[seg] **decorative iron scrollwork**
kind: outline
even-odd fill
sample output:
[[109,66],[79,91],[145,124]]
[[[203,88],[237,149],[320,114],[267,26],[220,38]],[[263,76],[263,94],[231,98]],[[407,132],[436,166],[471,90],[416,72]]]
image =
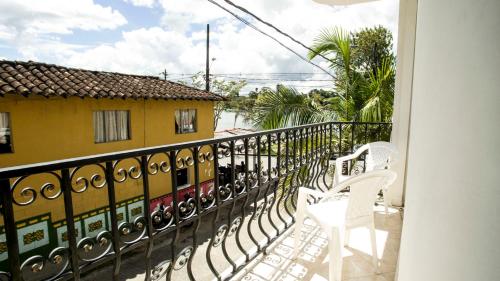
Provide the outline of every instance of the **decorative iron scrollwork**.
[[179,215],[182,220],[188,219],[194,215],[196,211],[196,201],[194,198],[190,197],[185,200],[178,203]]
[[221,244],[224,239],[225,234],[228,229],[228,227],[225,223],[224,225],[220,226],[217,231],[215,236],[213,239],[213,247],[217,247]]
[[227,236],[229,237],[235,234],[237,231],[242,222],[242,217],[238,217],[232,221],[231,226],[229,229],[228,235]]
[[182,151],[177,151],[176,156],[176,167],[177,169],[181,169],[189,167],[194,165],[194,158],[190,155],[189,155],[182,157],[178,154]]
[[168,154],[166,153],[158,153],[147,156],[147,160],[148,174],[151,175],[155,175],[159,173],[160,172],[165,173],[169,173],[171,169],[170,163],[169,161]]
[[232,185],[228,183],[224,186],[219,186],[219,191],[220,199],[223,201],[225,201],[231,198],[232,194]]
[[189,246],[185,248],[180,252],[175,260],[174,266],[174,270],[179,270],[183,268],[187,263],[193,251],[193,247],[191,246]]
[[124,222],[120,224],[118,228],[120,235],[120,239],[123,243],[128,244],[132,244],[138,241],[143,238],[146,232],[145,225],[146,225],[146,221],[144,217],[143,216],[139,216],[134,219],[133,223]]
[[[72,191],[76,193],[82,193],[85,191],[91,186],[97,189],[101,189],[107,184],[105,176],[105,167],[100,164],[96,164],[92,165],[82,166],[76,168],[71,171],[70,176]],[[96,171],[89,171],[92,167],[97,167]],[[80,176],[78,175],[83,174]]]
[[95,237],[85,237],[80,240],[77,244],[78,251],[78,255],[81,260],[89,262],[97,260],[101,258],[105,255],[111,250],[112,244],[110,241],[112,241],[112,234],[108,231],[102,231]]
[[[135,158],[129,158],[116,161],[113,164],[113,171],[114,169],[113,177],[114,181],[118,183],[122,183],[124,182],[129,178],[136,180],[142,177],[142,172],[140,168],[141,163],[140,159],[133,157]],[[130,160],[134,160],[130,167],[121,167],[122,163],[125,163],[125,160],[129,161]]]
[[11,274],[7,272],[0,271],[0,281],[7,281],[11,280]]
[[[53,280],[60,276],[64,272],[65,272],[69,264],[69,249],[62,247],[58,247],[51,251],[47,257],[39,255],[33,256],[27,259],[22,263],[21,267],[21,271],[22,275],[25,280]],[[9,280],[2,278],[2,274],[0,272],[0,280]]]
[[[37,199],[37,195],[40,194],[44,198],[48,200],[53,200],[58,198],[62,193],[61,183],[61,179],[60,175],[54,172],[46,172],[48,173],[37,174],[25,176],[20,177],[14,180],[12,184],[11,189],[14,204],[21,206],[26,206],[31,204]],[[36,181],[42,179],[46,183],[41,184],[39,190],[39,194],[33,184],[28,182],[31,180]]]
[[166,260],[157,265],[152,269],[151,276],[151,280],[154,281],[160,280],[167,274],[169,266],[171,262],[170,260]]
[[172,206],[167,206],[161,205],[159,210],[154,211],[151,215],[152,219],[152,223],[154,228],[159,231],[165,229],[173,224],[174,220],[173,210]]

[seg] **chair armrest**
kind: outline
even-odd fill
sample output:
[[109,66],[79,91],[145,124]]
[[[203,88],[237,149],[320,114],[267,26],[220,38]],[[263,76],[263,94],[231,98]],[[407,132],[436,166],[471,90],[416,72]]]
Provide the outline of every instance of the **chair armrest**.
[[299,187],[299,196],[302,194],[311,196],[320,197],[326,197],[327,195],[327,193],[320,191],[305,187]]
[[321,191],[315,190],[305,187],[299,187],[297,205],[297,213],[299,213],[299,214],[304,212],[307,205],[307,197],[309,196],[313,196],[322,198],[327,196],[327,193]]
[[357,158],[364,152],[369,149],[369,145],[364,145],[358,149],[353,153],[345,156],[339,157],[335,160],[335,173],[334,177],[336,177],[337,179],[334,183],[337,184],[339,183],[338,180],[341,175],[342,168],[342,164],[343,162]]

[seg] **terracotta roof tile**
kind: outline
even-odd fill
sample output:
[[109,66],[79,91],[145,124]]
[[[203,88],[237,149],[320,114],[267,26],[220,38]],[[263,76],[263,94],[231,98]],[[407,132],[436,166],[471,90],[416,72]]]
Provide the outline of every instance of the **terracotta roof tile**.
[[173,82],[159,79],[159,77],[134,75],[118,73],[86,70],[29,61],[28,62],[0,60],[0,96],[8,94],[15,94],[27,96],[32,95],[39,95],[47,97],[59,96],[64,97],[78,96],[82,98],[86,97],[101,98],[114,98],[175,99],[209,100],[218,101],[224,100],[224,98],[216,94]]

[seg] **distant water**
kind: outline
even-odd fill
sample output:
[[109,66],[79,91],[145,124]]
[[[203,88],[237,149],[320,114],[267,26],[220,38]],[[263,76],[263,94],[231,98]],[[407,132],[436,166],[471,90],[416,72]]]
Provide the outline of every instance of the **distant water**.
[[222,113],[221,118],[218,122],[218,127],[217,125],[216,131],[220,131],[235,128],[245,128],[249,129],[252,128],[251,124],[245,123],[243,118],[242,116],[238,116],[235,121],[236,113],[234,112],[230,112],[226,111]]

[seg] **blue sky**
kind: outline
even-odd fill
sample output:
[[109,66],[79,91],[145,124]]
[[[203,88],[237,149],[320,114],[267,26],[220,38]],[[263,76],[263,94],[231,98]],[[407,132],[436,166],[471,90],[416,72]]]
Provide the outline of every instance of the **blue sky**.
[[[306,72],[312,74],[302,77],[312,81],[289,83],[304,91],[321,83],[317,81],[325,78],[325,74],[299,59],[288,51],[238,21],[206,0],[70,0],[12,0],[0,2],[0,58],[12,60],[33,60],[81,68],[150,75],[157,75],[164,69],[171,73],[170,78],[174,80],[185,76],[173,74],[189,74],[204,70],[205,54],[205,24],[211,23],[211,57],[216,58],[211,67],[212,73],[259,73],[282,72]],[[235,3],[245,7],[289,33],[306,44],[310,44],[321,29],[337,26],[352,31],[377,25],[387,26],[396,35],[398,0],[384,0],[344,7],[334,7],[318,4],[311,0],[234,0]],[[246,17],[264,30],[271,33],[298,52],[305,55],[306,50]],[[271,85],[266,82],[255,83],[247,89]],[[326,63],[318,59],[316,63],[326,67]],[[216,0],[221,4],[227,6],[223,0]],[[254,77],[269,77],[263,74]]]

